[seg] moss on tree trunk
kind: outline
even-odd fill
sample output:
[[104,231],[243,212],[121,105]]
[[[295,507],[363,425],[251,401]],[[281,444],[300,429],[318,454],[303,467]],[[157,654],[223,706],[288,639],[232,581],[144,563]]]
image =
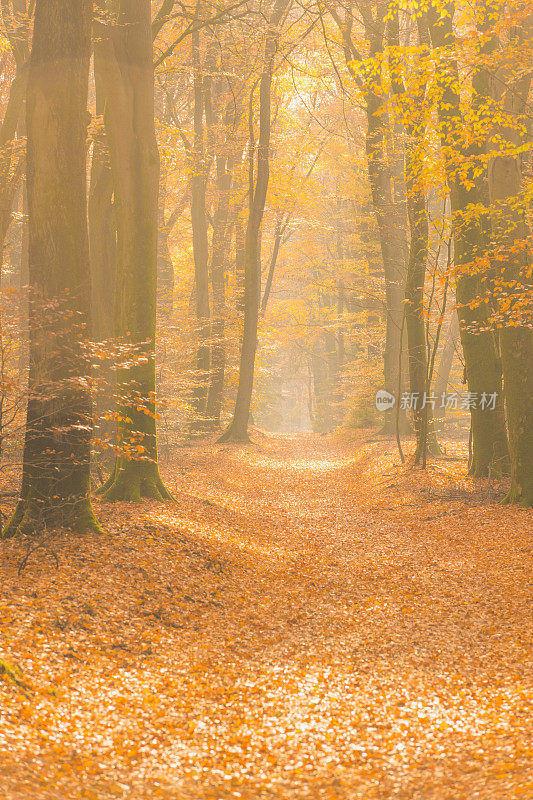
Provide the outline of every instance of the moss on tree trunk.
[[66,527],[80,532],[100,530],[90,504],[90,442],[92,426],[92,407],[87,378],[89,365],[82,345],[90,330],[89,248],[87,226],[86,167],[87,103],[92,3],[88,0],[37,0],[27,99],[27,188],[29,219],[29,279],[32,292],[29,318],[30,340],[29,393],[24,451],[21,498],[3,536],[36,532],[44,527]]
[[155,346],[158,220],[159,156],[155,134],[151,18],[150,0],[118,0],[116,24],[100,27],[100,52],[104,65],[106,105],[105,120],[112,172],[117,233],[117,251],[115,309],[116,336],[136,349],[133,358],[118,370],[118,444],[122,454],[118,458],[110,481],[102,490],[102,500],[137,500],[143,497],[167,500],[171,495],[164,489],[159,473],[156,429],[157,421],[155,398]]

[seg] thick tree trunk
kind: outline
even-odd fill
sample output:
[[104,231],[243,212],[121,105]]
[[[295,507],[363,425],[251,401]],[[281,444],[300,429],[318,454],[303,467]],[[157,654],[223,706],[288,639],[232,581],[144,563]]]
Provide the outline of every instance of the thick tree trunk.
[[29,274],[32,296],[30,315],[30,359],[29,392],[21,498],[3,536],[34,532],[45,526],[62,526],[80,531],[99,530],[89,499],[90,477],[91,400],[87,382],[88,365],[82,344],[90,329],[90,291],[86,188],[87,103],[92,3],[88,0],[37,0],[27,99],[27,185],[29,216]]
[[467,188],[457,169],[458,160],[480,155],[477,149],[467,148],[462,140],[463,122],[460,97],[458,92],[459,78],[457,61],[449,56],[448,49],[456,45],[452,25],[452,16],[439,14],[435,7],[428,10],[428,19],[433,47],[447,52],[445,58],[437,67],[438,107],[441,140],[450,191],[451,208],[454,219],[454,251],[455,263],[459,270],[456,281],[456,294],[461,340],[465,361],[468,390],[479,399],[483,395],[497,395],[496,409],[490,411],[477,405],[471,411],[473,457],[470,471],[474,477],[482,477],[488,474],[489,469],[498,474],[507,472],[509,468],[507,438],[503,408],[501,365],[495,336],[488,323],[489,311],[486,302],[482,300],[482,288],[473,268],[477,258],[486,256],[490,246],[490,235],[483,221],[472,214],[465,214],[469,206],[478,208],[485,200],[478,181],[472,178],[472,188]]
[[118,444],[123,453],[117,458],[113,474],[103,490],[103,500],[139,500],[142,496],[160,500],[170,498],[159,475],[156,432],[155,379],[155,347],[159,157],[154,126],[154,86],[152,57],[151,6],[149,0],[118,0],[118,22],[101,32],[106,81],[105,92],[107,98],[105,121],[113,180],[117,243],[115,334],[138,350],[132,366],[118,370]]
[[[116,256],[116,231],[113,213],[113,181],[111,171],[109,150],[104,129],[100,125],[94,134],[91,164],[89,200],[88,208],[89,216],[89,235],[91,264],[93,337],[99,341],[110,339],[114,336],[114,311]],[[100,36],[99,26],[95,28],[94,65],[96,100],[96,115],[100,121],[103,117],[108,100],[105,90],[106,80],[105,72],[106,66],[105,45]]]
[[[521,156],[514,154],[503,154],[494,158],[490,164],[489,181],[494,222],[493,229],[497,251],[496,266],[505,286],[510,288],[512,301],[509,311],[515,318],[501,321],[500,340],[511,467],[511,487],[505,502],[533,506],[533,337],[531,309],[533,282],[531,278],[528,245],[529,232],[524,208],[526,204],[522,195]],[[505,132],[505,138],[511,147],[523,144],[526,137],[526,105],[531,79],[529,75],[509,88],[504,99],[504,108],[514,122],[513,128]],[[524,127],[522,135],[515,121],[521,121]],[[521,304],[529,295],[529,300],[524,311]]]
[[91,181],[89,197],[89,221],[93,319],[93,335],[98,342],[113,338],[114,333],[114,297],[116,262],[116,233],[112,200],[113,187],[109,164],[102,159],[108,156],[107,148],[101,142],[95,141],[91,170]]

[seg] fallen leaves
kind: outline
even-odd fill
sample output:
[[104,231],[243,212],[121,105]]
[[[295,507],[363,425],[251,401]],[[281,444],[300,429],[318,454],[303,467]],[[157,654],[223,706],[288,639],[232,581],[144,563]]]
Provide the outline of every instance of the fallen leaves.
[[[258,436],[258,445],[242,448],[196,447],[182,450],[166,476],[178,503],[100,505],[107,534],[80,538],[58,533],[50,543],[60,568],[43,548],[33,551],[20,575],[17,568],[28,547],[22,539],[2,543],[0,596],[2,660],[18,665],[29,692],[10,680],[0,680],[0,769],[5,800],[68,798],[185,798],[223,800],[231,798],[382,800],[405,798],[416,800],[510,800],[529,796],[531,669],[531,617],[526,606],[531,512],[489,504],[496,491],[464,477],[464,461],[436,462],[427,473],[402,467],[391,443],[342,438]],[[460,458],[460,446],[447,445]]]

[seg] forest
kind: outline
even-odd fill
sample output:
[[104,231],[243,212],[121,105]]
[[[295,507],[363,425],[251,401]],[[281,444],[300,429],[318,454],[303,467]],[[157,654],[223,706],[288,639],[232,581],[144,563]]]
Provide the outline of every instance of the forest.
[[7,800],[519,800],[533,796],[531,729],[532,676],[531,533],[533,529],[533,272],[531,259],[533,191],[533,10],[528,0],[0,0],[0,795]]

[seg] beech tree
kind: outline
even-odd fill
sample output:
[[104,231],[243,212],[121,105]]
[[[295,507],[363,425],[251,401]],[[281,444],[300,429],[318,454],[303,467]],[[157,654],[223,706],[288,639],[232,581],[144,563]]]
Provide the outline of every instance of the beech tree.
[[29,393],[25,438],[21,497],[13,516],[3,533],[4,538],[17,533],[33,533],[46,526],[62,526],[81,532],[99,530],[90,502],[90,446],[92,422],[91,400],[87,377],[88,367],[83,345],[90,329],[90,284],[86,189],[87,104],[92,10],[92,0],[37,0],[27,92],[27,183],[29,222],[29,275],[31,288]]
[[[471,412],[473,458],[470,472],[476,477],[486,476],[490,468],[494,474],[504,474],[509,468],[507,436],[503,409],[502,376],[496,336],[489,323],[490,311],[486,300],[477,301],[483,295],[480,279],[475,267],[476,259],[482,258],[489,249],[490,233],[485,218],[474,210],[488,204],[486,169],[476,178],[474,161],[485,153],[486,145],[475,137],[468,143],[463,135],[464,118],[461,98],[458,61],[454,56],[455,42],[453,27],[454,4],[450,3],[443,10],[432,4],[428,10],[428,20],[432,43],[437,56],[435,88],[443,156],[448,180],[453,220],[457,307],[468,388],[473,395],[480,396],[484,393],[497,396],[496,409],[489,411],[475,407]],[[472,83],[472,103],[479,106],[487,96],[489,75],[483,65],[475,68]],[[485,49],[490,46],[490,37],[485,44]]]
[[426,339],[426,318],[424,302],[424,291],[429,249],[429,232],[426,183],[423,166],[425,152],[424,147],[428,113],[426,99],[428,77],[427,60],[429,53],[429,35],[425,13],[417,18],[418,46],[415,58],[416,63],[410,71],[407,92],[398,55],[400,43],[398,14],[395,10],[389,25],[389,41],[390,45],[389,62],[393,90],[400,109],[400,117],[407,135],[405,150],[405,165],[406,199],[410,233],[409,254],[405,284],[405,324],[408,346],[409,385],[411,393],[421,400],[414,409],[413,420],[417,443],[415,463],[425,462],[427,449],[434,455],[440,452],[437,442],[431,412],[427,405],[423,405],[422,398],[429,393],[428,372],[429,368]]
[[291,0],[276,0],[269,17],[265,42],[263,68],[259,82],[259,134],[257,146],[257,169],[255,179],[250,181],[249,198],[249,207],[244,246],[244,325],[240,357],[238,390],[232,420],[219,441],[246,441],[248,437],[248,428],[253,389],[259,313],[259,305],[261,293],[261,277],[259,253],[261,226],[266,200],[269,180],[271,120],[271,99],[272,77],[279,40],[281,23]]
[[27,0],[4,0],[0,8],[1,16],[15,64],[15,72],[10,88],[9,97],[0,127],[0,259],[1,257],[7,231],[11,222],[14,202],[24,171],[24,150],[22,145],[24,124],[24,107],[28,74],[29,44],[29,25],[30,7]]
[[[518,70],[515,76],[505,74],[506,81],[496,85],[495,99],[500,101],[504,115],[504,123],[498,127],[498,140],[495,144],[488,172],[494,238],[496,247],[495,266],[499,270],[505,305],[509,306],[499,331],[509,443],[512,483],[504,502],[533,506],[533,336],[531,306],[532,289],[531,266],[528,244],[530,233],[526,213],[527,203],[524,196],[524,164],[523,149],[528,143],[527,102],[531,85],[531,71],[525,70],[522,75]],[[529,15],[512,33],[511,43],[519,46],[524,42],[526,31],[532,28],[533,16]]]
[[121,449],[110,478],[101,491],[104,501],[139,500],[142,496],[160,500],[171,498],[159,474],[156,430],[155,339],[157,277],[159,157],[154,120],[154,82],[152,46],[151,5],[150,0],[118,0],[115,19],[101,25],[102,76],[106,101],[104,117],[109,148],[117,235],[115,294],[115,335],[138,350],[137,359],[118,371],[118,444]]
[[[365,149],[369,181],[372,194],[373,207],[377,222],[382,260],[385,274],[386,298],[386,345],[384,355],[384,387],[391,393],[397,392],[401,361],[400,344],[400,333],[402,326],[404,292],[408,255],[408,250],[401,209],[394,192],[394,173],[391,167],[387,143],[390,133],[386,102],[387,96],[383,80],[387,8],[388,2],[379,2],[375,5],[366,1],[359,6],[368,53],[364,54],[359,50],[354,35],[354,4],[350,0],[343,8],[343,14],[333,5],[328,7],[341,34],[345,62],[352,79],[362,93],[366,118]],[[387,411],[384,431],[391,433],[394,428],[394,415]]]
[[[203,120],[210,102],[210,91],[211,77],[208,72],[208,65],[202,70],[200,51],[200,33],[196,29],[191,35],[192,64],[194,75],[193,81],[194,107],[194,139],[191,151],[191,222],[192,229],[195,277],[195,303],[197,322],[196,386],[194,393],[194,404],[196,415],[193,421],[193,428],[204,428],[210,363],[210,346],[209,261],[208,228],[206,209],[206,188],[212,156],[207,150]],[[196,15],[199,20],[202,12],[202,2],[198,0]]]

